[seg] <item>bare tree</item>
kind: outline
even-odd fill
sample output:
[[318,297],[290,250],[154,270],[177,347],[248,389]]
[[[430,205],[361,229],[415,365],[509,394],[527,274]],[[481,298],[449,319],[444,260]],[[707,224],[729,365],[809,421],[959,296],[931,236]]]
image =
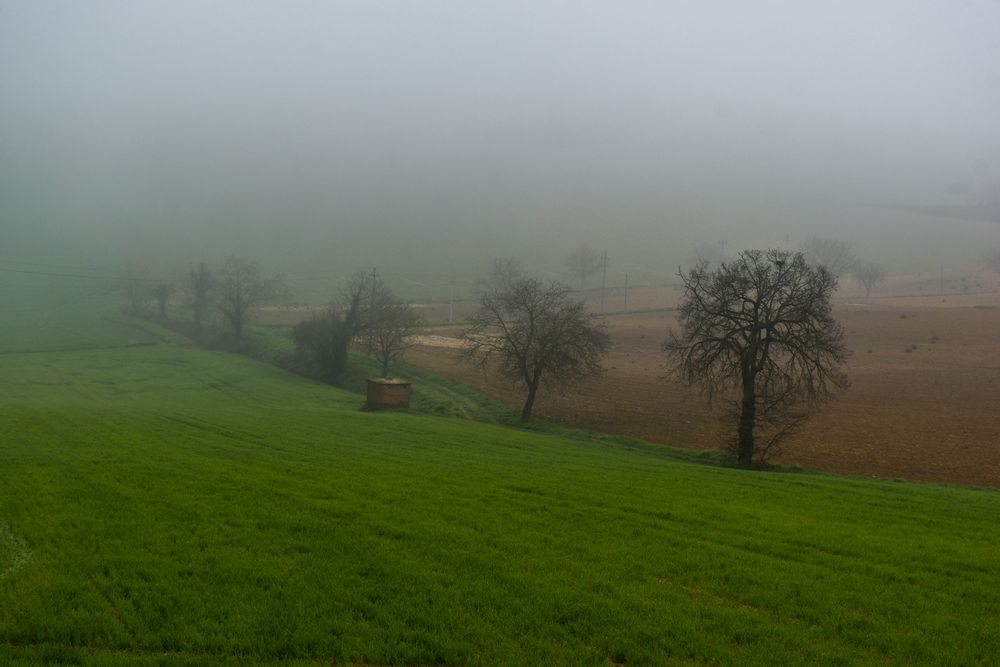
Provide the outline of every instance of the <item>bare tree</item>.
[[522,421],[530,419],[538,390],[542,383],[561,386],[574,379],[602,373],[601,360],[610,345],[610,339],[602,326],[584,312],[584,303],[572,299],[568,287],[555,283],[546,286],[536,278],[519,277],[508,283],[496,285],[481,297],[479,309],[461,335],[467,343],[466,356],[488,369],[496,362],[501,373],[515,382],[525,386],[528,393],[521,412]]
[[329,383],[336,384],[340,382],[347,368],[350,344],[362,331],[362,312],[365,306],[367,276],[361,274],[349,282],[339,301],[332,303],[321,313],[296,325],[292,332],[292,336],[301,357],[318,366],[322,378]]
[[160,283],[153,289],[153,293],[157,301],[158,305],[159,318],[161,321],[165,321],[167,316],[166,307],[169,300],[174,291],[174,284],[163,282],[165,283]]
[[851,269],[851,273],[858,283],[865,291],[866,298],[870,296],[871,290],[878,284],[884,282],[886,275],[885,269],[879,264],[871,261],[861,260],[857,260]]
[[387,378],[390,363],[398,359],[406,349],[412,345],[412,338],[420,321],[416,313],[409,305],[402,301],[383,283],[380,277],[372,281],[371,290],[365,315],[365,324],[371,346],[369,353],[380,362],[382,376]]
[[276,298],[284,292],[283,280],[281,276],[266,278],[262,275],[256,261],[239,257],[229,256],[219,274],[218,286],[220,297],[219,308],[236,339],[242,340],[245,326],[249,318],[250,311],[265,301]]
[[856,260],[851,244],[847,242],[838,240],[813,236],[805,241],[802,251],[807,262],[814,266],[824,266],[834,277],[838,279],[851,270]]
[[[801,254],[777,250],[743,250],[736,259],[710,271],[704,262],[681,276],[685,292],[679,311],[681,334],[671,331],[663,346],[679,379],[703,390],[710,402],[719,397],[729,404],[737,425],[734,447],[740,466],[752,466],[756,456],[762,462],[792,430],[806,419],[815,408],[849,385],[844,370],[847,355],[842,327],[831,317],[831,302],[838,280],[825,266],[810,267]],[[757,448],[757,436],[763,436],[762,446]]]
[[602,265],[602,254],[595,250],[585,243],[581,243],[567,258],[567,267],[572,275],[579,280],[581,290],[583,287],[586,279],[601,269]]
[[197,267],[190,267],[186,287],[191,304],[193,316],[193,320],[196,333],[200,332],[208,304],[210,293],[214,285],[213,275],[203,260]]

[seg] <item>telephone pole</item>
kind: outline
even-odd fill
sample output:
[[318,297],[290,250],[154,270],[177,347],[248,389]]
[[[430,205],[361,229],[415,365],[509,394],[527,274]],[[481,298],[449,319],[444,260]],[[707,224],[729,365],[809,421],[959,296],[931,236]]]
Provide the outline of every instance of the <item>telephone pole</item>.
[[629,274],[625,272],[624,300],[624,311],[628,313],[628,296]]
[[604,250],[603,257],[602,282],[601,288],[600,305],[600,311],[604,313],[605,303],[606,275],[607,267],[607,252]]
[[448,323],[453,325],[454,321],[454,277],[452,276],[450,281],[449,288],[449,316]]
[[375,306],[377,275],[377,268],[373,267],[371,275],[371,285],[369,301],[369,309],[368,326],[369,330],[368,343],[368,354],[372,353],[374,349],[374,334],[371,320],[374,316],[375,312]]

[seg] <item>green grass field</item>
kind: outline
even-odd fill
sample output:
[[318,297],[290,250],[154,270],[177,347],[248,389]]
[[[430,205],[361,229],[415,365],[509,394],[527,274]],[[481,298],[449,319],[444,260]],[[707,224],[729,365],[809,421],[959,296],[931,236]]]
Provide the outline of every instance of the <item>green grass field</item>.
[[1000,654],[1000,494],[987,490],[873,481],[804,473],[763,474],[681,461],[670,451],[613,441],[570,439],[457,418],[398,412],[360,413],[361,398],[235,355],[199,350],[173,335],[110,313],[97,301],[78,299],[56,310],[47,297],[26,300],[0,333],[0,664],[365,664],[998,664]]

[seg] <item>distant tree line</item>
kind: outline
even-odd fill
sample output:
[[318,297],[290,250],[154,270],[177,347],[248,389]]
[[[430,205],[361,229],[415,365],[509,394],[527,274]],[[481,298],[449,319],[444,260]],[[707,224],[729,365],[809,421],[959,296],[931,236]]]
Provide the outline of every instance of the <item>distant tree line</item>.
[[872,289],[886,280],[886,272],[883,266],[876,262],[860,258],[854,253],[852,245],[845,241],[814,236],[805,241],[802,252],[807,262],[814,266],[824,266],[838,279],[849,274],[864,291],[866,298],[870,297]]
[[[231,255],[219,269],[213,271],[204,261],[190,267],[186,280],[177,283],[152,280],[144,270],[130,266],[122,276],[122,289],[128,313],[136,317],[155,318],[161,323],[179,329],[199,342],[248,352],[247,334],[254,315],[261,306],[285,298],[288,292],[283,276],[264,274],[256,260]],[[292,331],[298,362],[296,368],[303,369],[331,383],[340,383],[346,370],[351,349],[361,350],[378,361],[382,375],[388,375],[392,365],[410,345],[419,323],[419,318],[411,307],[396,296],[380,277],[359,274],[348,282],[342,293],[320,312],[298,324]],[[191,316],[189,324],[167,318],[170,299],[179,291],[184,294]],[[218,313],[222,328],[209,333],[205,324],[212,310]],[[154,300],[157,306],[154,316],[147,306]]]
[[[879,264],[858,260],[847,243],[814,237],[805,244],[802,252],[745,250],[730,258],[701,259],[692,270],[678,273],[683,286],[678,318],[681,329],[670,332],[662,346],[677,379],[704,392],[711,402],[723,401],[735,425],[731,447],[735,460],[744,467],[764,463],[813,411],[846,388],[844,332],[832,316],[832,297],[841,274],[851,273],[867,293],[886,276]],[[611,345],[605,322],[589,312],[567,285],[530,276],[516,259],[495,259],[486,277],[479,281],[478,307],[460,334],[465,359],[523,389],[522,420],[532,419],[539,394],[547,387],[558,389],[603,372],[603,360]],[[328,305],[292,328],[291,335],[299,368],[331,384],[343,384],[353,350],[375,358],[384,377],[413,343],[420,321],[412,307],[401,300],[375,272],[355,274]],[[144,304],[155,298],[157,319],[167,323],[170,300],[181,291],[190,310],[190,333],[204,341],[209,313],[216,310],[226,338],[238,347],[245,341],[254,314],[264,305],[288,294],[282,276],[265,275],[254,260],[232,256],[215,272],[204,262],[192,267],[182,284],[159,283],[132,269],[124,276],[124,294],[129,312],[151,317]],[[582,243],[570,264],[581,284],[603,263],[603,257]]]

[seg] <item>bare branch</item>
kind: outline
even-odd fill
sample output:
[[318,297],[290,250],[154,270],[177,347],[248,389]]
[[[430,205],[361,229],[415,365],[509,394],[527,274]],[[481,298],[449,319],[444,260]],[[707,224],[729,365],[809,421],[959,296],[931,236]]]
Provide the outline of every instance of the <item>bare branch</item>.
[[802,253],[809,264],[816,267],[823,266],[838,279],[845,274],[851,271],[856,261],[851,244],[844,241],[813,236],[803,244]]
[[868,297],[872,289],[878,284],[885,280],[886,273],[883,267],[875,262],[858,260],[851,269],[851,273],[858,283],[865,291],[865,296]]
[[579,280],[581,290],[587,278],[600,270],[602,266],[602,254],[595,250],[585,243],[581,243],[579,247],[572,252],[567,259],[567,267],[571,275]]
[[465,355],[485,368],[498,368],[503,375],[527,388],[528,395],[522,411],[522,419],[530,419],[537,390],[541,384],[561,386],[574,379],[602,372],[601,361],[611,342],[603,327],[585,313],[583,303],[569,298],[569,289],[557,283],[543,285],[538,279],[520,277],[510,282],[496,285],[481,297],[480,306],[461,335],[467,343]]
[[671,359],[673,373],[681,381],[702,390],[710,402],[721,395],[734,404],[738,420],[737,440],[740,464],[751,465],[754,455],[754,428],[762,429],[765,443],[759,453],[767,454],[803,420],[808,413],[848,385],[843,368],[847,356],[842,329],[831,316],[831,299],[838,280],[824,266],[810,267],[802,255],[775,250],[766,251],[748,250],[711,272],[704,261],[681,277],[686,292],[679,309],[682,332],[670,331],[663,347]]
[[250,311],[265,301],[279,297],[285,293],[284,283],[282,276],[266,277],[262,276],[257,262],[249,259],[231,256],[226,261],[219,275],[218,286],[220,299],[219,308],[237,340],[242,340],[245,325],[248,320]]

